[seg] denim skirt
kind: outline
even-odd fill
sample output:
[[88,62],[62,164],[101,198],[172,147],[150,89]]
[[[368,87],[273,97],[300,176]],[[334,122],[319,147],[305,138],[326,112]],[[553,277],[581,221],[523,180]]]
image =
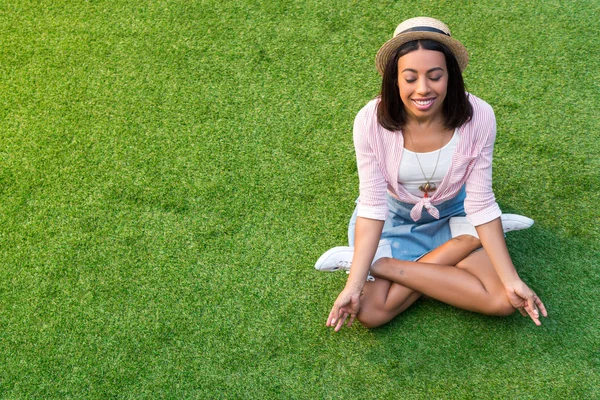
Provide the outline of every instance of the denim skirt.
[[[435,206],[439,210],[440,218],[436,219],[423,208],[421,218],[416,222],[409,216],[414,204],[405,203],[398,200],[388,194],[387,201],[389,212],[383,228],[380,244],[387,244],[391,245],[393,258],[401,260],[414,261],[448,241],[451,237],[449,226],[449,218],[456,216],[465,216],[464,207],[464,201],[466,194],[464,186],[455,197]],[[354,234],[357,215],[357,209],[355,209],[350,221],[348,229],[349,246],[354,246]]]

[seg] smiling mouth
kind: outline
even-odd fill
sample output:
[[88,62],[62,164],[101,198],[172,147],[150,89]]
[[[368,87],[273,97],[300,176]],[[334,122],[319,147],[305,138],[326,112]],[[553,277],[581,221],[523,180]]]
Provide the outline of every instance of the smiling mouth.
[[431,105],[434,101],[435,99],[417,100],[413,99],[412,101],[417,105],[423,107],[425,107]]

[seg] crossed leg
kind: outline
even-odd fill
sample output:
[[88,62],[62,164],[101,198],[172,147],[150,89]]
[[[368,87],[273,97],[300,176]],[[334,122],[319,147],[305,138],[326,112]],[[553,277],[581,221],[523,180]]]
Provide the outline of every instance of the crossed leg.
[[508,300],[502,284],[485,250],[474,251],[480,247],[479,239],[470,236],[460,236],[451,240],[424,256],[417,262],[402,261],[388,258],[379,259],[371,268],[371,274],[378,278],[374,282],[366,282],[361,300],[361,308],[357,317],[362,324],[369,328],[379,326],[388,322],[411,305],[423,294],[454,306],[468,310],[491,315],[508,315],[515,311]]

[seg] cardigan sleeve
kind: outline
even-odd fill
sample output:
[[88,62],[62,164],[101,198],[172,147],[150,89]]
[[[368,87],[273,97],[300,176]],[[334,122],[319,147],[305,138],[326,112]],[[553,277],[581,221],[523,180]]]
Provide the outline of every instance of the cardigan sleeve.
[[386,191],[387,193],[387,183],[381,168],[381,160],[378,160],[377,153],[374,147],[376,128],[369,120],[369,108],[372,108],[373,103],[370,103],[361,110],[357,115],[354,122],[353,137],[356,154],[359,179],[359,187],[360,193],[357,210],[357,215],[360,217],[379,220],[385,220],[388,212]]
[[473,119],[475,123],[474,128],[479,131],[477,135],[484,141],[482,149],[476,159],[472,170],[466,181],[466,197],[464,203],[467,219],[472,225],[476,226],[484,224],[493,220],[501,216],[501,211],[495,199],[492,187],[492,162],[494,145],[496,134],[496,122],[493,110],[487,103],[480,101],[474,104],[474,112]]

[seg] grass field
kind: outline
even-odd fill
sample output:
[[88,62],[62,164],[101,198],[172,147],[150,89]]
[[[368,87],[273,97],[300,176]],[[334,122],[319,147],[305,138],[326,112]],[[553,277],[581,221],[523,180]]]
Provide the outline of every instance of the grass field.
[[[445,398],[600,399],[600,213],[600,116],[599,1],[329,1],[32,1],[0,1],[0,398],[197,398],[258,399],[269,398],[330,399]],[[471,61],[465,73],[467,88],[493,106],[499,123],[494,163],[495,192],[502,209],[535,218],[535,227],[506,237],[519,274],[544,300],[550,315],[539,328],[523,317],[496,318],[477,315],[424,299],[385,327],[369,331],[358,324],[337,334],[324,327],[326,316],[347,275],[316,273],[312,264],[324,250],[346,242],[346,225],[357,195],[357,176],[350,129],[356,112],[378,92],[380,81],[374,65],[374,54],[402,19],[425,14],[444,20],[470,51]]]

